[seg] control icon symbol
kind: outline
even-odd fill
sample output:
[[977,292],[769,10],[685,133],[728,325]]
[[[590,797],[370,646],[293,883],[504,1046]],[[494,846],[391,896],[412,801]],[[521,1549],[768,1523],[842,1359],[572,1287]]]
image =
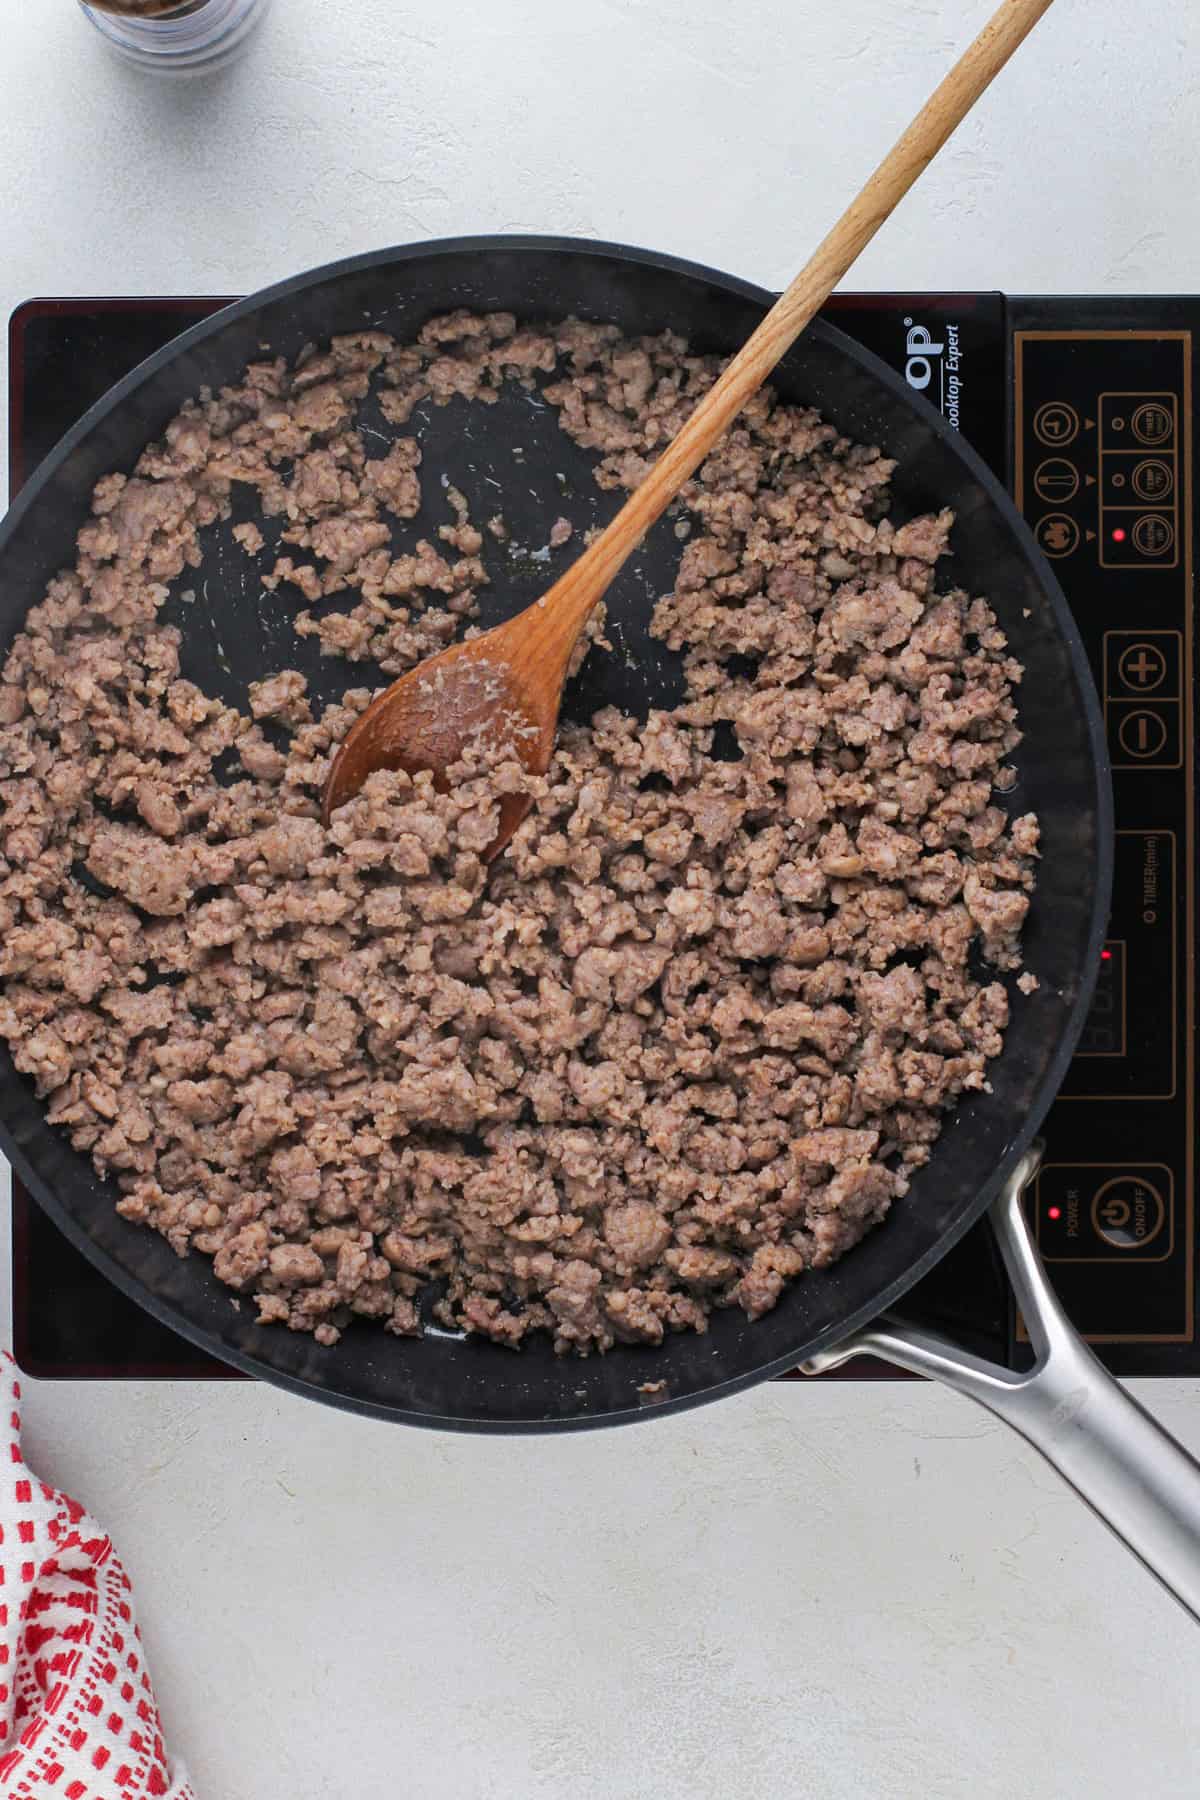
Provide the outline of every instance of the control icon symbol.
[[1034,418],[1033,427],[1035,435],[1040,442],[1050,447],[1062,447],[1072,442],[1079,432],[1079,417],[1074,408],[1065,402],[1051,401],[1039,407]]
[[1053,513],[1045,516],[1037,525],[1036,534],[1039,545],[1046,555],[1053,558],[1059,558],[1069,555],[1077,548],[1080,538],[1079,527],[1070,516],[1060,513]]
[[1079,487],[1079,475],[1074,465],[1062,458],[1048,458],[1037,469],[1034,476],[1034,488],[1040,499],[1053,503],[1066,503],[1074,497]]

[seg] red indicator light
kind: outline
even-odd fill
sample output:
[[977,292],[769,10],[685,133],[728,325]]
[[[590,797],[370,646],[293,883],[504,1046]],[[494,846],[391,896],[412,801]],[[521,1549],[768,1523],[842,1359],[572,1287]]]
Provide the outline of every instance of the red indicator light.
[[1103,961],[1108,961],[1112,959],[1112,951],[1105,949],[1100,952],[1102,962]]
[[1051,1221],[1058,1221],[1061,1217],[1061,1208],[1057,1206],[1052,1206],[1048,1208],[1048,1216]]
[[1117,527],[1111,532],[1112,541],[1116,543],[1123,543],[1127,537],[1127,533],[1125,529],[1121,527]]

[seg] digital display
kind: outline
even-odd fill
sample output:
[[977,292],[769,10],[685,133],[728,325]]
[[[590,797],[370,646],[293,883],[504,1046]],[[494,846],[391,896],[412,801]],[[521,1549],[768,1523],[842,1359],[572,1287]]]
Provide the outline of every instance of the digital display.
[[1126,948],[1124,941],[1109,940],[1101,952],[1098,976],[1092,1004],[1080,1038],[1078,1054],[1095,1057],[1123,1057],[1126,1053],[1125,1002]]

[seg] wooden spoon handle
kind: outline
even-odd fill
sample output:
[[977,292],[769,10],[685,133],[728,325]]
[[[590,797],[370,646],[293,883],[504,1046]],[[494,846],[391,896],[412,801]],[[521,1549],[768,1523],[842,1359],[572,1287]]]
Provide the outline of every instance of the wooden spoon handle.
[[589,612],[648,528],[654,523],[829,296],[836,285],[1050,5],[1053,0],[1003,0],[997,11],[933,94],[798,275],[767,314],[607,528],[545,597],[554,610],[555,636],[561,631],[572,645]]

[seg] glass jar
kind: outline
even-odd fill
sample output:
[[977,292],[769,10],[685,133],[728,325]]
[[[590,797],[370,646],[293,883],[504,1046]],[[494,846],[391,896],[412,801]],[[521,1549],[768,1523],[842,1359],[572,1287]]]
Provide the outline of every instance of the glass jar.
[[174,0],[83,0],[79,0],[84,13],[117,53],[143,68],[166,74],[187,76],[205,74],[224,66],[243,50],[266,11],[271,0]]

